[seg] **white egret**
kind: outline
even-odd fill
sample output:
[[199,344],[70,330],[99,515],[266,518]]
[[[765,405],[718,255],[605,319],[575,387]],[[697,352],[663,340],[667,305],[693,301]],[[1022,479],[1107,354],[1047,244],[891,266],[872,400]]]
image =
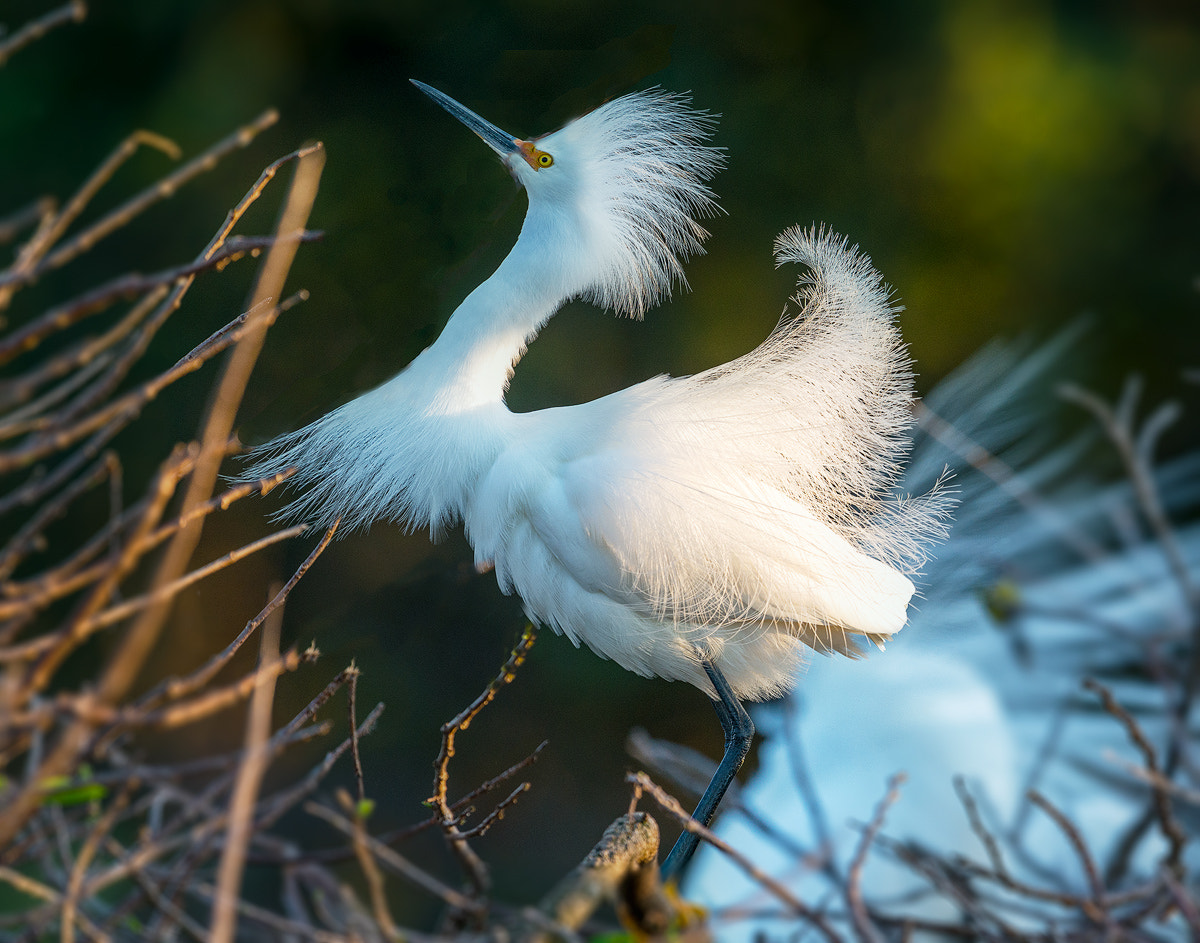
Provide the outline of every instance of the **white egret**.
[[[413,83],[481,138],[528,193],[529,207],[516,245],[499,268],[456,309],[438,339],[392,380],[259,450],[249,478],[295,466],[300,495],[283,514],[355,528],[383,518],[438,534],[461,521],[481,572],[494,568],[502,590],[519,594],[530,618],[642,675],[689,681],[712,698],[725,732],[725,756],[695,815],[707,823],[748,750],[754,728],[739,699],[763,699],[788,690],[808,649],[858,654],[857,635],[879,645],[902,627],[914,588],[904,569],[914,564],[920,541],[938,528],[938,501],[899,501],[888,497],[907,443],[912,379],[887,290],[867,259],[830,232],[790,229],[776,240],[776,261],[804,263],[796,304],[759,348],[735,361],[686,378],[657,377],[592,402],[514,415],[503,400],[514,367],[543,324],[569,299],[580,298],[637,318],[683,280],[681,264],[708,235],[695,219],[717,210],[706,182],[724,163],[721,151],[706,145],[714,120],[684,97],[652,89],[613,100],[548,135],[528,140],[513,137],[427,84]],[[663,867],[677,873],[693,852],[696,839],[686,832]]]

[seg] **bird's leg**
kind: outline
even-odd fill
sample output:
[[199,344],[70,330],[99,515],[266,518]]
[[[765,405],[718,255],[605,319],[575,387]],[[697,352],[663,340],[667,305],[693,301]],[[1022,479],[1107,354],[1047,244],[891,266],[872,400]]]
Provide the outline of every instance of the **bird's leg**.
[[[712,702],[722,725],[725,737],[725,751],[721,761],[693,814],[693,818],[707,827],[711,821],[720,802],[748,753],[755,730],[752,720],[742,705],[733,694],[725,677],[708,658],[702,658],[701,662],[717,694]],[[677,878],[692,856],[698,844],[698,836],[686,829],[679,838],[662,866],[663,879]]]

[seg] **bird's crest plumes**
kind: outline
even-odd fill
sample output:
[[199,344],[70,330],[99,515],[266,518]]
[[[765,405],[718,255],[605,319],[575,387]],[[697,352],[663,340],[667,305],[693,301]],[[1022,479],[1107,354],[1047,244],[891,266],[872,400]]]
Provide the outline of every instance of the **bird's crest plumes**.
[[[584,226],[587,283],[576,295],[603,307],[637,318],[671,292],[674,283],[686,284],[681,262],[700,252],[708,233],[696,220],[721,212],[706,182],[725,164],[723,150],[708,145],[717,117],[692,108],[688,96],[653,89],[630,94],[609,102],[537,141],[537,146],[551,153],[573,192],[573,226]],[[541,185],[554,186],[553,174],[525,175],[534,211]]]

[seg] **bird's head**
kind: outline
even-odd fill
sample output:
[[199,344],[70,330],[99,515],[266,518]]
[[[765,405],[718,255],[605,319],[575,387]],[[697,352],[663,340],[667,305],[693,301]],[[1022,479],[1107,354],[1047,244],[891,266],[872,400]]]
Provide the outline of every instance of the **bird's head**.
[[691,108],[688,97],[656,90],[636,92],[608,102],[552,133],[526,140],[512,136],[432,87],[413,80],[420,89],[476,133],[497,155],[527,191],[531,202],[525,228],[534,250],[551,254],[567,285],[566,292],[636,318],[670,292],[674,283],[686,284],[681,262],[700,251],[708,233],[696,220],[720,212],[707,182],[725,163],[722,150],[707,145],[716,117]]

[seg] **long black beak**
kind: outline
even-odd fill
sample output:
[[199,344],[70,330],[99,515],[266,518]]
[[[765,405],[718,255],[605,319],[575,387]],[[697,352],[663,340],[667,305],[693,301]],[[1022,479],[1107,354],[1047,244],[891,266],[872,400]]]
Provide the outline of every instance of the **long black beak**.
[[477,114],[443,93],[432,87],[415,79],[409,79],[414,85],[479,136],[490,148],[502,158],[518,150],[516,139]]

